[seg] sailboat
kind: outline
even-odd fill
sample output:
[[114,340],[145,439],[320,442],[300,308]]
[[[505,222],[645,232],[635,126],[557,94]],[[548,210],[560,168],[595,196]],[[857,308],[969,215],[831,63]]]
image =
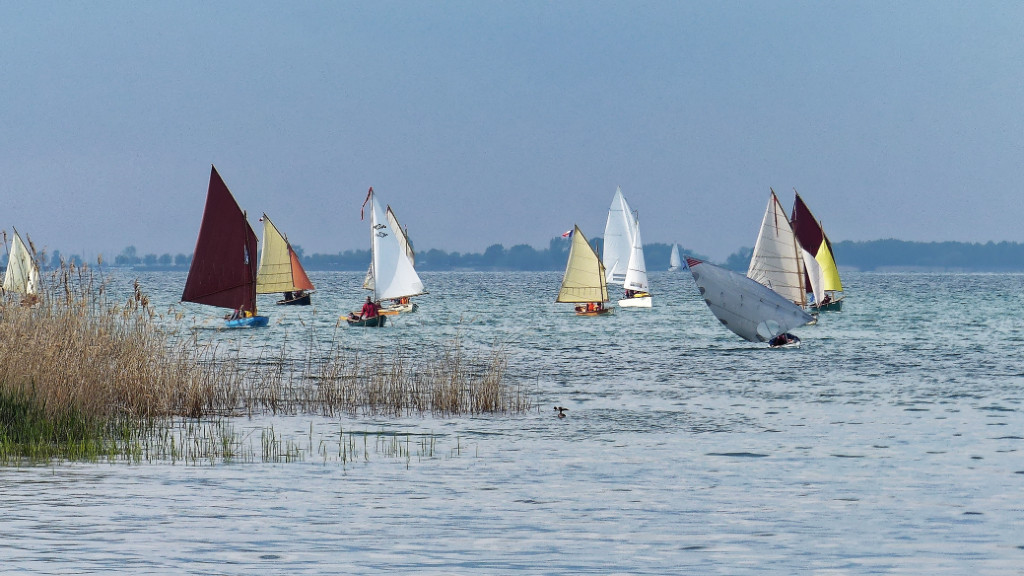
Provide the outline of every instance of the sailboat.
[[39,278],[39,268],[33,257],[31,252],[21,238],[19,233],[14,229],[11,249],[8,256],[8,264],[6,269],[2,287],[5,292],[22,295],[22,305],[31,305],[38,302]]
[[[424,286],[415,270],[406,248],[403,244],[404,235],[393,216],[389,219],[384,205],[376,200],[372,186],[363,205],[370,204],[371,260],[368,278],[372,280],[373,301],[406,299],[424,293]],[[370,318],[362,318],[354,313],[348,317],[349,324],[355,326],[384,326],[387,315],[379,314]]]
[[608,213],[604,238],[604,255],[603,264],[606,270],[606,283],[622,285],[625,290],[625,297],[617,302],[620,307],[638,307],[651,308],[652,298],[648,291],[648,283],[641,236],[639,230],[638,218],[630,209],[622,193],[621,188],[617,188]]
[[[407,230],[402,228],[389,204],[385,211],[386,220],[397,237],[399,244],[413,266],[415,265],[415,253],[409,240]],[[393,315],[403,312],[415,312],[418,308],[418,304],[411,302],[407,295],[381,307],[380,314]],[[371,263],[363,283],[363,289],[374,290],[375,282],[373,275],[373,267]]]
[[673,244],[672,250],[670,255],[670,259],[668,271],[672,272],[680,270],[682,266],[679,250],[678,244]]
[[841,311],[844,297],[842,293],[843,289],[838,270],[833,256],[831,244],[820,222],[816,219],[794,188],[795,198],[791,219],[791,224],[800,248],[806,272],[807,281],[804,290],[813,294],[813,301],[809,306],[816,311]]
[[700,292],[709,308],[724,326],[739,336],[751,342],[772,342],[782,335],[790,336],[787,331],[812,322],[814,318],[800,307],[774,291],[744,276],[697,259],[687,258],[688,265]]
[[787,215],[774,191],[772,189],[748,269],[747,277],[773,290],[800,307],[804,307],[807,303],[805,287],[804,263]]
[[212,167],[205,208],[196,246],[181,299],[184,302],[191,302],[235,310],[226,319],[226,327],[258,327],[268,325],[269,317],[257,315],[256,296],[257,273],[256,262],[257,238],[246,217],[220,176],[215,167]]
[[311,305],[310,291],[315,289],[288,240],[265,214],[260,219],[263,224],[263,245],[261,251],[256,288],[257,294],[283,293],[285,297],[276,304],[291,305]]
[[586,316],[595,316],[610,313],[615,309],[605,307],[604,303],[609,301],[605,268],[598,256],[578,227],[574,226],[574,230],[569,233],[571,243],[566,268],[556,302],[578,304],[575,309],[577,315]]

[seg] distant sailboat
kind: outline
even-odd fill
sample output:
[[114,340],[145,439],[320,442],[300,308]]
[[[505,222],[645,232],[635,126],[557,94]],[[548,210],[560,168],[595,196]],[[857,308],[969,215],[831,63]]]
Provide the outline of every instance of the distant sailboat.
[[[402,228],[389,204],[385,212],[386,221],[397,238],[399,245],[406,255],[411,265],[415,266],[415,254],[407,234],[407,230]],[[409,296],[398,298],[398,299],[382,306],[380,313],[386,315],[392,315],[404,312],[415,312],[418,308],[418,304],[411,302]],[[363,289],[374,290],[375,282],[373,275],[373,267],[371,263],[363,283]]]
[[679,271],[682,266],[679,250],[678,244],[673,244],[668,271]]
[[263,224],[263,243],[257,277],[257,294],[283,293],[285,297],[276,304],[295,305],[311,305],[310,291],[315,289],[288,240],[264,213],[260,220]]
[[614,309],[605,307],[604,303],[609,301],[605,268],[598,256],[578,227],[574,226],[573,231],[569,233],[571,242],[566,268],[556,302],[578,304],[575,308],[577,316],[595,316],[610,313]]
[[769,342],[792,329],[810,323],[814,318],[797,305],[770,289],[744,276],[693,258],[688,258],[687,262],[700,292],[709,308],[724,326],[746,340],[753,342]]
[[8,256],[8,263],[2,286],[5,293],[22,294],[22,304],[29,305],[38,302],[39,280],[39,268],[31,252],[21,238],[19,233],[14,229],[11,249]]
[[[403,245],[404,235],[393,216],[389,219],[384,205],[376,200],[374,191],[371,186],[364,204],[370,204],[371,263],[368,275],[372,280],[373,301],[406,299],[424,293],[424,286],[415,270],[406,248],[407,244]],[[386,316],[379,313],[371,319],[353,313],[348,320],[352,326],[383,326],[386,322]]]
[[804,265],[798,245],[787,215],[773,190],[771,190],[769,201],[752,255],[748,270],[747,277],[773,290],[800,307],[804,307],[807,303],[806,297]]
[[625,298],[618,300],[619,307],[638,307],[651,308],[652,298],[648,291],[649,287],[638,219],[631,210],[622,193],[621,188],[617,188],[609,210],[605,228],[603,264],[606,270],[606,283],[622,285],[625,291]]
[[801,251],[806,273],[807,280],[804,291],[813,293],[814,301],[809,305],[816,311],[841,310],[844,297],[843,288],[836,263],[833,256],[831,244],[820,223],[810,211],[794,188],[795,198],[791,219],[791,224]]
[[212,167],[206,203],[195,250],[182,296],[181,301],[233,309],[234,313],[227,318],[226,327],[252,327],[267,326],[269,317],[257,315],[256,296],[257,271],[256,266],[257,238],[246,217],[214,167]]

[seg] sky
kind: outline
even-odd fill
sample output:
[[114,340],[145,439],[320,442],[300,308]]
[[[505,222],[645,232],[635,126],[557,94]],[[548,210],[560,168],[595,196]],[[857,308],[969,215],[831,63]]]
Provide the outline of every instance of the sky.
[[213,163],[256,228],[263,211],[306,253],[332,253],[369,247],[369,224],[359,216],[369,186],[392,207],[417,247],[479,253],[493,243],[542,247],[577,223],[588,237],[602,236],[609,203],[618,185],[638,213],[644,242],[673,242],[719,261],[755,240],[772,186],[788,208],[796,188],[834,241],[894,238],[915,241],[1024,241],[1024,2],[519,2],[22,2],[0,1],[0,228],[29,235],[38,248],[110,259],[130,244],[140,253],[190,253],[195,245]]

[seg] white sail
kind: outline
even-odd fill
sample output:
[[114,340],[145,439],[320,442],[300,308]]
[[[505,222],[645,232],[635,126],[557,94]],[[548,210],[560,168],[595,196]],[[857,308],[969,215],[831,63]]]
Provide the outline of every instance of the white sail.
[[13,236],[11,250],[9,254],[8,263],[3,283],[3,289],[8,292],[29,295],[34,295],[38,293],[39,283],[39,270],[30,252],[15,228]]
[[[386,217],[389,224],[398,237],[399,241],[411,264],[415,265],[415,254],[406,232],[399,223],[390,206],[386,207]],[[369,290],[374,290],[375,283],[371,264],[363,281],[363,288]]]
[[643,247],[638,221],[634,221],[635,227],[627,269],[623,284],[625,289],[645,292],[649,290],[644,256]]
[[722,324],[741,337],[752,342],[765,342],[778,335],[811,322],[813,317],[791,301],[762,285],[741,275],[696,259],[687,259],[689,267],[700,292],[709,308]]
[[750,262],[747,277],[773,290],[801,307],[806,304],[804,261],[788,217],[777,197],[772,191]]
[[559,293],[555,302],[572,303],[605,302],[609,301],[605,272],[602,264],[596,253],[578,227],[574,226],[568,260]]
[[370,273],[374,282],[374,300],[394,299],[422,294],[424,287],[399,239],[399,233],[397,233],[386,215],[386,211],[371,191],[369,195],[369,202],[371,206],[371,235],[372,256]]
[[630,258],[633,252],[633,238],[635,234],[635,221],[628,205],[622,193],[621,188],[617,188],[609,209],[603,241],[603,262],[608,283],[622,285],[626,277]]
[[677,271],[681,268],[682,264],[679,252],[678,244],[673,244],[672,250],[670,256],[669,271]]

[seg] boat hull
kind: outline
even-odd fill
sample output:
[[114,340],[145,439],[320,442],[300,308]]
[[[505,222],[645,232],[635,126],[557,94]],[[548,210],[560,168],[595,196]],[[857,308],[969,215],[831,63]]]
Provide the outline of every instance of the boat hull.
[[816,306],[812,305],[808,307],[810,311],[814,312],[831,311],[841,311],[843,303],[844,298],[839,298],[839,299],[831,301],[821,306]]
[[261,327],[267,326],[269,322],[269,317],[265,316],[254,316],[250,317],[225,320],[225,326],[228,328],[238,328]]
[[387,316],[379,315],[374,317],[363,319],[354,320],[350,318],[346,319],[349,326],[354,327],[384,327],[387,320]]
[[402,313],[410,313],[418,310],[418,304],[411,302],[408,303],[392,305],[384,307],[380,310],[380,314],[385,315],[396,315]]
[[647,296],[627,298],[618,301],[618,306],[622,308],[652,308],[652,297],[648,294]]
[[293,305],[306,306],[311,305],[311,294],[307,293],[300,297],[291,299],[283,299],[276,302],[276,304],[281,305]]
[[595,310],[587,310],[584,308],[580,308],[578,307],[575,312],[577,316],[600,316],[609,314],[613,312],[614,308],[603,308]]

